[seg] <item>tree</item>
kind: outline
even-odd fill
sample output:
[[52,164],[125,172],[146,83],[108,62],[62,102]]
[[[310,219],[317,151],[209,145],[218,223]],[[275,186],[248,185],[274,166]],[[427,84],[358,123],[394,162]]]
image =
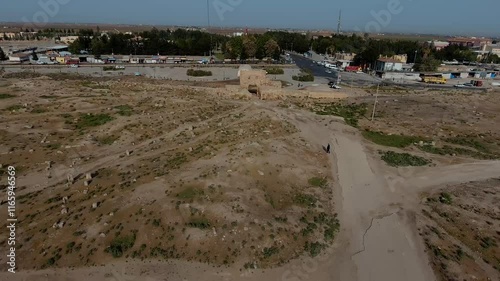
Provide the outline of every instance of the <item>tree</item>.
[[437,71],[438,68],[441,63],[440,61],[431,56],[430,56],[426,58],[425,58],[419,63],[415,64],[415,69],[416,71],[427,72],[432,72]]
[[278,44],[275,40],[271,38],[266,42],[264,47],[265,49],[265,54],[267,57],[271,57],[274,59],[279,58],[280,53],[280,49]]
[[0,61],[2,60],[6,60],[8,59],[4,52],[2,48],[0,46]]
[[244,36],[242,41],[243,45],[244,51],[247,57],[252,58],[254,58],[256,54],[257,50],[257,46],[255,38],[252,36]]
[[38,58],[37,54],[33,51],[31,55],[33,60],[36,61],[38,60]]
[[243,42],[241,37],[234,37],[226,43],[226,57],[230,59],[234,59],[241,58],[243,55]]

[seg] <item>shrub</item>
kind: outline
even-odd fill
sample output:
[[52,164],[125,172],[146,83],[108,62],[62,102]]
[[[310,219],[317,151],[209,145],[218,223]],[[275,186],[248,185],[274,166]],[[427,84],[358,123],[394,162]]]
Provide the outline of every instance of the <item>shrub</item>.
[[0,99],[4,99],[17,97],[15,95],[7,94],[0,94]]
[[440,196],[439,201],[444,204],[451,205],[453,200],[452,199],[451,195],[448,193],[444,192],[440,194]]
[[264,70],[268,73],[266,74],[276,75],[280,75],[284,74],[284,70],[281,68],[274,67],[270,67],[268,68],[264,68]]
[[118,110],[118,114],[122,116],[130,116],[135,113],[132,107],[128,105],[119,105],[121,106],[117,106],[114,108]]
[[211,71],[199,70],[190,69],[186,71],[188,76],[199,77],[208,76],[212,76],[212,72]]
[[314,207],[317,201],[317,200],[313,195],[298,193],[300,194],[295,195],[294,199],[293,197],[293,202],[296,204],[309,207]]
[[206,229],[211,227],[211,225],[207,218],[202,217],[200,218],[196,218],[191,220],[187,225],[190,227],[202,229]]
[[324,244],[317,242],[312,243],[306,242],[305,246],[304,248],[306,252],[310,252],[308,253],[312,256],[310,257],[315,257],[320,254],[322,250],[326,247]]
[[190,187],[189,187],[177,194],[177,197],[181,199],[191,199],[195,198],[204,194],[204,191],[198,188]]
[[416,166],[423,166],[427,165],[431,163],[431,161],[421,157],[412,155],[407,153],[398,153],[391,151],[387,151],[385,152],[379,152],[382,156],[382,160],[386,162],[389,166],[397,167]]
[[311,186],[324,188],[327,187],[328,182],[326,178],[312,177],[314,178],[310,178],[308,181]]
[[77,123],[76,126],[77,129],[83,129],[89,127],[94,127],[102,125],[114,120],[114,118],[107,114],[84,114],[86,115],[81,115],[80,118]]
[[110,245],[106,250],[107,252],[112,254],[113,257],[117,258],[122,256],[124,252],[133,247],[135,243],[136,238],[136,234],[134,233],[131,235],[127,236],[117,237],[113,239]]

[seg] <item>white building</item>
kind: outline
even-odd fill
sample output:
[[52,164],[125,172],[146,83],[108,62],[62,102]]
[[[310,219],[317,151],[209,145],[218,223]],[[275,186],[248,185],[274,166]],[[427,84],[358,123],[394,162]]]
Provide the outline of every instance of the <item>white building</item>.
[[382,58],[376,61],[375,70],[378,71],[384,72],[391,71],[402,71],[403,69],[403,63],[397,60],[384,58]]
[[9,57],[9,61],[14,62],[20,62],[29,61],[31,56],[31,54],[25,53],[16,53],[14,54],[10,54]]

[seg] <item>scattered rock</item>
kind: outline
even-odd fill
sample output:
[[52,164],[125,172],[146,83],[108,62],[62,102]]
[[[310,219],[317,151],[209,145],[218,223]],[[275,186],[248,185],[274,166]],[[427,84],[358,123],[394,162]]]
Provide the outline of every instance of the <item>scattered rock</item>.
[[87,180],[91,180],[92,178],[92,174],[90,173],[86,173],[86,177],[85,175],[86,179]]
[[263,172],[259,170],[259,172],[258,170],[259,175],[264,176],[264,172]]
[[84,186],[89,186],[90,182],[90,180],[85,180],[84,182]]
[[63,208],[61,211],[62,216],[63,215],[68,213],[68,209],[67,208]]
[[96,202],[92,204],[92,208],[95,209],[99,206],[99,202]]
[[68,200],[68,197],[66,196],[62,198],[62,200],[63,204],[67,204]]
[[61,222],[57,222],[53,224],[53,228],[54,228],[58,229],[63,228],[63,227],[65,223],[64,221],[59,221]]
[[105,233],[100,233],[99,236],[103,238],[107,236],[106,235]]
[[83,190],[83,194],[87,194],[88,193],[88,189],[84,189],[86,190]]

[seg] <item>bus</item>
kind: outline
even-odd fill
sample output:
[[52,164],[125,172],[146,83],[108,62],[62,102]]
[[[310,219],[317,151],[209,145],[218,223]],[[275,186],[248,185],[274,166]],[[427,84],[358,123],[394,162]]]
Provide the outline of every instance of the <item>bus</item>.
[[447,82],[447,80],[440,74],[424,74],[422,75],[421,76],[421,81],[425,83],[434,84],[446,84]]

